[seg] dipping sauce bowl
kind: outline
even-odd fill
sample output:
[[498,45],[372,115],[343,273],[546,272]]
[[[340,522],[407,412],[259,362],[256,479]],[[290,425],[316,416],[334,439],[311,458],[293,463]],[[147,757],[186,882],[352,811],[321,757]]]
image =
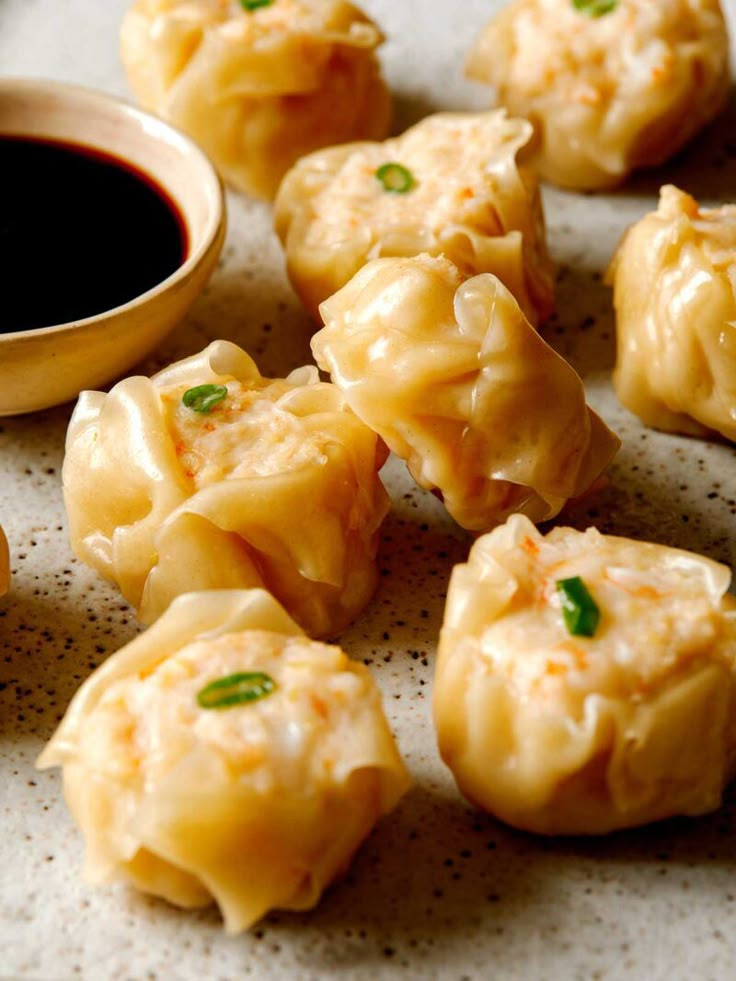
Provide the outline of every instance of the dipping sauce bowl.
[[[157,272],[143,292],[105,310],[94,310],[95,301],[79,305],[78,319],[27,328],[23,316],[23,293],[15,295],[15,313],[21,328],[0,317],[0,415],[14,415],[42,409],[74,399],[83,389],[95,389],[123,374],[152,351],[182,318],[199,295],[215,267],[225,237],[225,206],[221,183],[207,156],[187,137],[163,121],[108,95],[56,82],[2,78],[0,82],[0,142],[11,148],[47,144],[53,161],[56,152],[79,150],[81,158],[116,165],[122,177],[142,178],[170,208],[170,216],[181,227],[181,255],[169,263],[159,282]],[[82,242],[74,216],[78,206],[80,222],[84,211],[84,179],[70,195],[70,202],[58,212],[66,218],[48,218],[55,226],[45,230],[32,203],[34,193],[41,193],[43,181],[38,171],[25,188],[15,186],[19,171],[0,167],[0,182],[9,181],[0,193],[16,198],[13,209],[18,222],[18,205],[28,212],[29,234],[20,235],[0,226],[0,244],[6,255],[5,263],[0,256],[0,285],[5,277],[5,312],[9,311],[9,258],[17,240],[30,269],[23,277],[30,311],[39,297],[60,298],[60,309],[75,308],[61,303],[63,279],[58,277],[52,258],[43,249],[44,237],[53,234],[56,253],[67,259]],[[100,255],[80,249],[80,259],[74,271],[81,302],[98,295],[106,254],[104,241],[99,242]],[[109,262],[123,277],[130,272],[153,235],[152,219],[144,217],[137,235],[128,230],[124,246]],[[115,215],[111,207],[110,236],[116,236]],[[98,227],[106,230],[104,217]],[[149,250],[153,262],[157,250]]]

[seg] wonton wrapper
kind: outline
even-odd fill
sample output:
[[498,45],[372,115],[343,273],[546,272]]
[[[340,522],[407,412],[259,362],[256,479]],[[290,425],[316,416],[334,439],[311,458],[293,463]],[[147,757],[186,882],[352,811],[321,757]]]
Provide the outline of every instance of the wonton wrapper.
[[9,555],[8,543],[1,525],[0,527],[0,596],[4,596],[9,587],[10,578]]
[[658,210],[647,215],[630,229],[618,250],[609,272],[617,315],[617,362],[614,374],[615,389],[621,402],[648,425],[664,430],[708,437],[714,430],[730,440],[736,440],[736,205],[700,211],[696,200],[673,186],[663,187]]
[[580,495],[592,485],[616,453],[620,442],[586,403],[582,382],[571,367],[544,342],[525,319],[511,293],[492,275],[486,274],[464,281],[449,260],[424,256],[407,259],[377,259],[365,266],[348,285],[320,307],[327,326],[313,337],[312,348],[319,366],[329,371],[357,415],[382,437],[396,454],[406,460],[413,476],[423,488],[440,491],[450,514],[467,530],[487,530],[514,512],[523,512],[538,522],[555,516],[568,499]]
[[[456,566],[451,579],[433,689],[434,715],[441,754],[466,798],[515,827],[545,834],[598,834],[678,815],[699,815],[719,807],[723,787],[736,771],[736,602],[726,594],[731,574],[726,567],[691,552],[561,527],[542,537],[525,517],[515,515],[505,525],[474,543],[467,565]],[[571,636],[564,623],[556,581],[580,575],[600,610],[601,619],[593,638]]]
[[276,0],[270,5],[247,12],[237,0],[137,0],[126,14],[121,31],[121,54],[131,87],[142,105],[178,125],[203,147],[228,183],[257,197],[272,198],[283,175],[299,157],[323,146],[363,138],[383,138],[389,129],[390,98],[374,51],[384,38],[379,30],[359,9],[343,0]]
[[[274,907],[301,910],[313,907],[328,884],[346,868],[353,854],[380,816],[393,808],[410,783],[382,711],[379,692],[367,668],[350,661],[340,649],[308,640],[275,600],[262,590],[193,593],[179,597],[155,625],[106,661],[83,685],[38,763],[42,767],[62,765],[65,798],[86,842],[85,877],[93,884],[123,878],[143,890],[190,909],[218,902],[229,933],[245,929]],[[276,689],[264,699],[224,709],[200,709],[196,694],[211,682],[241,672],[266,672],[276,683]]]
[[[502,110],[488,113],[440,114],[428,117],[397,138],[381,143],[361,143],[319,151],[298,162],[285,178],[275,202],[275,228],[285,246],[288,274],[301,299],[315,316],[320,303],[342,287],[369,260],[384,256],[446,255],[468,276],[492,271],[510,289],[534,325],[554,311],[554,274],[546,248],[543,210],[535,174],[527,167],[517,166],[517,156],[533,135],[528,121],[508,118]],[[408,168],[416,185],[405,194],[386,192],[375,176],[377,168],[392,161]]]
[[[72,546],[80,559],[117,584],[144,624],[156,620],[176,595],[197,589],[265,586],[289,611],[312,636],[334,635],[344,628],[369,601],[378,580],[375,559],[379,527],[391,504],[377,474],[387,455],[384,445],[352,412],[337,387],[319,381],[316,367],[302,367],[283,380],[262,378],[250,357],[234,344],[217,340],[197,355],[172,365],[152,378],[136,377],[123,380],[108,393],[83,392],[70,422],[63,472],[64,493]],[[203,384],[227,385],[229,396],[205,414],[182,406],[184,391]]]
[[467,71],[470,78],[495,86],[498,102],[514,114],[533,121],[538,136],[536,164],[542,177],[565,187],[595,189],[617,185],[635,168],[657,166],[671,157],[720,111],[725,103],[730,82],[728,34],[718,0],[619,0],[614,11],[595,18],[575,9],[572,0],[514,0],[486,26],[468,60]]

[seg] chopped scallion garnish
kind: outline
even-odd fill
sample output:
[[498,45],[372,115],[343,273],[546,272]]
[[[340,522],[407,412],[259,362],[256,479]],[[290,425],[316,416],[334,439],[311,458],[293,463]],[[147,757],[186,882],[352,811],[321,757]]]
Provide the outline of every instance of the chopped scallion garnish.
[[592,18],[597,18],[613,12],[617,8],[618,0],[572,0],[574,9]]
[[197,704],[204,709],[225,709],[256,701],[270,695],[277,687],[275,681],[267,674],[260,672],[250,672],[233,674],[212,682],[199,691],[197,695]]
[[270,6],[275,0],[240,0],[241,7],[247,11],[253,11],[263,7]]
[[225,386],[212,384],[204,384],[187,390],[182,397],[182,401],[185,407],[189,408],[198,413],[207,413],[216,405],[226,398],[228,391]]
[[413,176],[409,170],[401,164],[394,162],[389,162],[379,167],[375,172],[375,177],[381,184],[384,190],[388,192],[401,194],[406,193],[414,187],[416,182]]
[[562,599],[562,610],[565,623],[570,634],[577,636],[593,637],[595,633],[600,620],[600,611],[598,607],[580,576],[558,581],[556,585]]

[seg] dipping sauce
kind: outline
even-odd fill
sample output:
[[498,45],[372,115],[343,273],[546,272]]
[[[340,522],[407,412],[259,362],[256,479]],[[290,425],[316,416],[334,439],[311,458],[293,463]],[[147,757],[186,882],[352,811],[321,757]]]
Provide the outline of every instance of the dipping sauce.
[[90,317],[115,308],[148,291],[178,269],[187,256],[187,237],[184,222],[175,204],[152,179],[127,162],[99,150],[70,143],[0,135],[0,333],[52,326]]

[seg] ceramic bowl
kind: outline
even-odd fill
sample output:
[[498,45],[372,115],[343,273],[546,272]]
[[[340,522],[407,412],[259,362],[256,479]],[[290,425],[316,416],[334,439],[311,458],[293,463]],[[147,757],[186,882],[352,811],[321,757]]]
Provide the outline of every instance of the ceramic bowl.
[[[121,375],[146,356],[181,319],[199,295],[216,264],[225,237],[225,207],[221,182],[206,155],[188,138],[164,122],[128,104],[104,94],[56,82],[10,79],[0,79],[0,135],[37,137],[89,146],[124,160],[152,178],[176,204],[186,226],[188,241],[187,257],[180,267],[158,285],[123,305],[87,318],[54,326],[0,334],[0,415],[13,415],[46,408],[75,398],[82,389],[96,388]],[[38,270],[39,289],[43,287],[43,269]]]

